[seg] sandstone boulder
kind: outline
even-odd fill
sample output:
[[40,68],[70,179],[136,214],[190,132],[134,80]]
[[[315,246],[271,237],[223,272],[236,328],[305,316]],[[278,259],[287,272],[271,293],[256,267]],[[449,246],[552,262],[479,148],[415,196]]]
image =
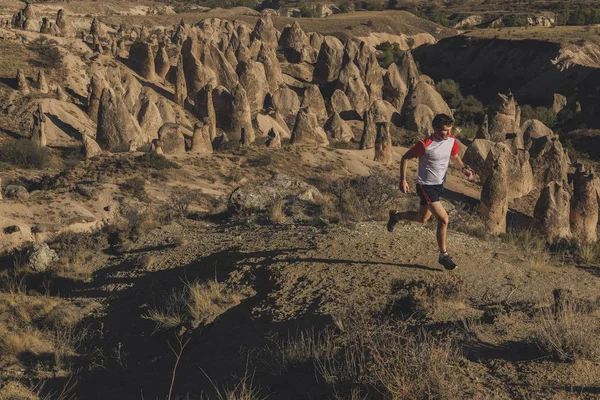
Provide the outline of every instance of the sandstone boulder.
[[28,191],[24,186],[18,185],[8,185],[4,187],[4,197],[8,199],[25,199],[29,198],[30,195]]
[[137,117],[141,130],[145,135],[144,141],[149,142],[155,139],[158,139],[158,131],[163,125],[163,121],[158,108],[155,103],[148,98],[145,98],[143,102]]
[[136,42],[130,47],[129,58],[129,64],[131,68],[143,77],[149,80],[154,80],[156,79],[154,55],[150,44],[143,42]]
[[28,251],[27,256],[27,264],[29,268],[33,271],[38,272],[45,272],[50,265],[54,262],[58,261],[59,258],[57,254],[54,250],[50,249],[46,243],[40,243],[42,244],[35,243],[32,248]]
[[252,60],[248,60],[248,62],[241,62],[238,64],[237,73],[239,76],[240,83],[244,88],[247,94],[251,112],[256,113],[263,108],[265,99],[268,92],[268,82],[264,66],[262,63]]
[[434,111],[430,109],[427,105],[423,104],[418,104],[415,108],[407,112],[407,118],[406,127],[411,130],[416,131],[423,135],[428,135],[433,131],[432,122],[435,116]]
[[82,140],[83,144],[82,149],[83,156],[87,159],[92,158],[102,153],[102,150],[96,141],[88,136],[84,133],[82,136]]
[[45,73],[43,70],[39,70],[36,83],[38,91],[43,94],[47,94],[49,91],[49,89]]
[[283,78],[280,65],[277,59],[275,51],[267,46],[262,43],[257,57],[257,61],[261,62],[264,66],[266,75],[268,79],[268,86],[269,92],[274,93],[278,90],[283,83]]
[[96,139],[101,148],[111,151],[122,150],[129,146],[130,142],[136,141],[135,132],[128,129],[130,116],[121,97],[117,95],[111,88],[104,88],[102,92],[98,113],[98,127]]
[[228,206],[229,210],[234,213],[243,213],[263,210],[268,210],[275,202],[282,201],[289,201],[300,198],[314,201],[322,196],[320,192],[314,187],[296,179],[283,174],[279,174],[269,180],[257,183],[249,183],[234,190],[229,197]]
[[319,124],[323,124],[327,119],[327,111],[323,97],[320,91],[318,86],[314,85],[310,85],[304,92],[304,96],[301,104],[301,108],[307,108],[310,113],[316,114]]
[[568,164],[568,159],[558,138],[551,136],[544,136],[532,141],[532,144],[529,150],[530,156],[530,161],[534,176],[535,183],[539,188],[543,188],[549,183],[553,181],[561,182],[567,180]]
[[552,109],[555,114],[557,114],[563,109],[567,106],[567,99],[564,95],[556,93],[555,93],[553,97],[553,102]]
[[291,133],[288,128],[284,121],[278,121],[270,115],[258,114],[256,117],[256,133],[257,137],[265,137],[272,131],[276,133],[278,138],[284,138],[288,139],[291,137]]
[[340,40],[332,36],[325,36],[321,45],[315,66],[313,81],[318,84],[322,84],[335,81],[338,77],[342,67],[344,55],[344,46]]
[[348,142],[354,139],[354,134],[352,130],[344,120],[340,116],[337,112],[334,112],[328,120],[324,127],[324,129],[330,138],[334,141],[344,142]]
[[175,82],[174,95],[174,102],[180,106],[184,107],[185,101],[188,95],[187,90],[186,78],[185,74],[184,69],[183,57],[180,55],[178,59]]
[[272,99],[272,103],[275,110],[279,112],[282,116],[286,122],[287,126],[292,126],[295,122],[296,116],[301,105],[298,95],[292,89],[286,88],[282,88],[273,94]]
[[488,132],[492,141],[502,141],[506,139],[506,134],[518,132],[520,127],[520,110],[511,92],[506,95],[498,93],[494,100],[488,105]]
[[307,109],[300,109],[298,113],[292,133],[290,144],[297,145],[310,145],[327,146],[329,142],[323,129],[319,126],[316,115],[309,113]]
[[164,42],[160,42],[156,56],[154,60],[155,66],[155,70],[156,74],[160,79],[164,81],[171,67],[169,57],[167,52],[166,47]]
[[377,124],[388,123],[391,121],[391,114],[389,113],[389,109],[386,103],[382,100],[376,100],[371,105],[366,113],[365,112],[363,135],[362,135],[360,148],[363,149],[374,148],[377,132]]
[[533,141],[542,137],[547,136],[552,136],[554,135],[551,129],[540,121],[531,119],[533,120],[528,120],[521,126],[520,131],[525,149],[528,150],[531,148]]
[[383,99],[389,102],[399,111],[401,111],[408,92],[407,84],[403,81],[399,70],[397,64],[393,63],[389,67],[383,78],[384,85],[383,86]]
[[435,89],[435,88],[424,82],[418,82],[406,99],[405,108],[409,111],[414,110],[419,105],[424,105],[433,111],[434,115],[442,113],[451,116],[453,115],[449,107],[442,97]]
[[206,124],[195,124],[194,130],[190,152],[197,154],[209,154],[213,153],[212,141],[211,136],[210,130],[210,126]]
[[30,91],[28,83],[24,73],[22,69],[17,69],[16,81],[16,89],[22,93],[23,95],[27,95],[30,94]]
[[202,120],[207,127],[211,141],[217,136],[217,121],[215,109],[213,103],[213,89],[210,84],[207,85],[197,92],[195,100],[195,108],[197,116]]
[[352,109],[360,115],[364,113],[369,106],[369,95],[362,79],[358,68],[354,63],[348,62],[342,69],[339,74],[339,78],[336,85],[336,88],[342,90],[346,95],[352,106]]
[[268,131],[267,137],[266,146],[270,148],[281,148],[281,138],[278,132],[273,129],[272,129]]
[[163,124],[158,133],[159,139],[161,146],[162,152],[165,154],[181,154],[185,153],[185,138],[182,132],[180,125],[171,123]]
[[250,36],[251,40],[259,40],[265,43],[273,48],[277,48],[278,44],[278,33],[276,29],[273,24],[272,20],[269,14],[264,13],[257,21],[253,31]]

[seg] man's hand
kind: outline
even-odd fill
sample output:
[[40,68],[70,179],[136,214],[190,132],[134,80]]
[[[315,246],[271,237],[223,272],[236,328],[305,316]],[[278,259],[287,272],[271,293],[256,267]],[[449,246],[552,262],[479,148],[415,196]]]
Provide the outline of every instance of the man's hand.
[[468,167],[464,167],[462,170],[462,171],[465,176],[467,180],[471,181],[473,178],[473,173]]
[[404,193],[409,193],[410,189],[408,183],[407,184],[406,180],[402,180],[400,184],[400,190]]

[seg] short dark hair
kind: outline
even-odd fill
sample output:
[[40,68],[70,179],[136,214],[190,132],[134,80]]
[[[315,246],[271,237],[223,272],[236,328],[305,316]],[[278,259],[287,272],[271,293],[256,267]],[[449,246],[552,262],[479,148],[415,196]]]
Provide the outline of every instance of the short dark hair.
[[451,117],[445,114],[437,114],[434,118],[432,122],[432,125],[434,129],[440,129],[444,127],[442,126],[452,126],[454,123],[454,119]]

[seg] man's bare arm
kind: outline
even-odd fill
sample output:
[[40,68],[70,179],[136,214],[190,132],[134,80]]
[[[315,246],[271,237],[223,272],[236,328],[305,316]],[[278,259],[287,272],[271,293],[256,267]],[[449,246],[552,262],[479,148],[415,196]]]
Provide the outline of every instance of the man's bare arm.
[[465,165],[462,160],[458,154],[454,155],[452,155],[451,158],[453,162],[457,167],[461,168],[461,170],[467,179],[467,180],[471,180],[473,178],[473,174],[471,170],[466,166]]
[[409,158],[407,158],[405,153],[401,160],[400,167],[400,190],[404,193],[408,193],[410,189],[406,179],[406,175],[408,163]]

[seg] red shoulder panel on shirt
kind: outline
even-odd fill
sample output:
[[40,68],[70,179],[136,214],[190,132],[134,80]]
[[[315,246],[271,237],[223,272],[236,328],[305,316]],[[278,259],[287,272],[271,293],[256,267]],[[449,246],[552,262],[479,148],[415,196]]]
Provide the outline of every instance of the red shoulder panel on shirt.
[[414,145],[407,151],[403,157],[407,159],[419,157],[425,153],[425,149],[432,143],[433,139],[431,136],[429,136],[423,140],[421,140]]
[[449,135],[449,138],[452,138],[454,141],[451,153],[452,156],[456,155],[460,153],[460,148],[458,144],[458,140],[452,135]]

